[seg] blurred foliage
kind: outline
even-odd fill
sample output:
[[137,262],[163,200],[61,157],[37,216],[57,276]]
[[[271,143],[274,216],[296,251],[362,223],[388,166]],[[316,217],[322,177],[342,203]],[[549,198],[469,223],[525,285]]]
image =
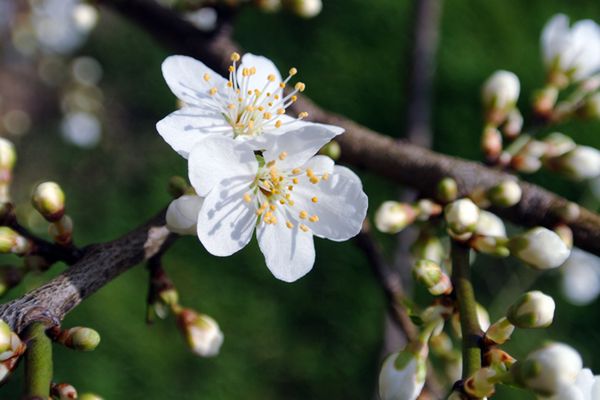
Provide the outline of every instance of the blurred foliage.
[[[351,242],[339,243],[317,240],[317,261],[311,273],[293,285],[278,282],[269,274],[256,244],[225,260],[208,255],[193,236],[180,240],[164,260],[184,303],[218,319],[226,339],[221,353],[216,359],[200,359],[187,352],[171,318],[148,327],[144,322],[147,274],[143,266],[130,270],[68,315],[64,326],[87,325],[99,330],[103,340],[96,352],[83,354],[56,347],[56,380],[72,383],[80,392],[95,391],[107,399],[369,399],[373,396],[379,362],[385,302],[364,258]],[[185,175],[185,162],[166,145],[156,132],[153,124],[175,108],[175,100],[162,79],[159,64],[169,53],[136,27],[114,15],[104,12],[98,28],[80,54],[95,56],[103,65],[105,77],[100,85],[104,91],[107,119],[102,144],[94,150],[81,150],[63,143],[58,135],[58,120],[34,121],[34,130],[18,143],[20,160],[16,173],[16,200],[26,204],[31,182],[41,179],[57,180],[64,186],[76,225],[75,238],[81,244],[112,239],[140,223],[167,204],[166,180],[173,174]],[[267,15],[249,8],[239,15],[235,37],[246,50],[271,57],[282,70],[296,65],[310,97],[323,106],[391,136],[402,137],[404,123],[405,93],[412,15],[410,1],[325,0],[322,15],[310,21],[283,14]],[[520,76],[522,84],[521,107],[524,111],[534,90],[544,81],[538,41],[543,23],[556,12],[567,12],[573,19],[588,18],[600,20],[600,7],[596,1],[519,0],[445,1],[435,88],[434,121],[436,151],[478,160],[481,123],[479,97],[480,83],[497,68],[510,69]],[[512,263],[480,256],[474,271],[480,303],[491,307],[492,318],[498,318],[517,295],[532,286],[557,296],[556,324],[544,332],[519,332],[509,347],[519,357],[541,341],[549,338],[571,342],[582,354],[587,365],[600,372],[598,301],[588,307],[573,307],[561,300],[558,285],[558,271],[541,276]],[[362,172],[372,211],[383,201],[396,195],[397,186]],[[580,142],[600,147],[600,124],[574,122],[563,128]],[[531,179],[577,201],[583,188],[542,172]],[[2,391],[1,398],[18,398],[22,379],[19,371]],[[531,396],[503,387],[496,399],[527,399]],[[44,277],[31,277],[9,295],[14,296],[41,283]],[[430,299],[419,290],[418,298],[424,305]],[[393,238],[380,237],[389,246]]]

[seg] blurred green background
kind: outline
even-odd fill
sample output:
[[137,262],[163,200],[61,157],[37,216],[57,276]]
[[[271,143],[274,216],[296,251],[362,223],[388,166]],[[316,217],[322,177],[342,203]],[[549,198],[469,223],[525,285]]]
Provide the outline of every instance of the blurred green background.
[[[295,284],[281,283],[271,276],[255,243],[228,259],[209,256],[193,236],[179,240],[165,258],[166,269],[178,287],[182,303],[217,318],[226,338],[219,357],[204,360],[188,353],[171,318],[148,326],[144,323],[148,273],[143,266],[136,267],[98,292],[66,318],[64,326],[85,325],[99,330],[103,340],[94,353],[79,353],[56,346],[55,380],[70,382],[81,392],[92,391],[110,399],[372,399],[380,360],[385,301],[361,252],[352,244],[317,240],[317,260],[313,271]],[[168,204],[167,181],[171,175],[185,175],[185,164],[156,133],[154,123],[175,109],[175,100],[160,74],[160,63],[170,53],[129,22],[103,10],[98,27],[78,54],[94,56],[103,66],[104,128],[101,144],[93,150],[84,150],[62,142],[58,133],[59,113],[50,113],[34,121],[30,133],[16,140],[20,158],[15,174],[15,200],[25,209],[32,183],[41,180],[57,180],[68,194],[68,210],[76,224],[75,237],[78,244],[110,240],[131,229]],[[265,14],[248,7],[237,18],[235,37],[246,50],[272,58],[281,70],[296,66],[311,98],[324,107],[394,137],[402,137],[413,3],[405,0],[324,0],[323,12],[315,19],[303,20],[288,14]],[[600,6],[597,1],[519,0],[449,1],[444,4],[434,95],[434,148],[440,152],[478,160],[481,122],[479,91],[482,81],[497,68],[513,70],[522,82],[521,108],[525,113],[533,91],[541,85],[544,77],[538,42],[541,27],[555,12],[565,12],[575,19],[592,18],[600,22]],[[540,332],[518,332],[509,347],[518,358],[544,339],[566,340],[582,352],[586,365],[600,373],[599,301],[584,307],[571,306],[562,299],[559,289],[560,272],[554,271],[538,276],[521,265],[480,257],[475,268],[477,296],[497,319],[522,288],[534,287],[555,295],[558,315],[552,327]],[[396,196],[398,186],[359,170],[370,199],[370,216],[381,202]],[[584,196],[592,207],[584,185],[570,184],[557,177],[542,173],[528,178],[578,201]],[[575,122],[563,128],[578,141],[600,147],[600,124]],[[0,399],[17,399],[21,389],[21,368],[0,391]],[[60,267],[43,276],[30,277],[6,297],[14,297],[59,272]],[[520,391],[502,388],[496,399],[530,399],[534,397]],[[393,238],[377,235],[391,251]],[[429,297],[417,290],[419,304],[427,304]]]

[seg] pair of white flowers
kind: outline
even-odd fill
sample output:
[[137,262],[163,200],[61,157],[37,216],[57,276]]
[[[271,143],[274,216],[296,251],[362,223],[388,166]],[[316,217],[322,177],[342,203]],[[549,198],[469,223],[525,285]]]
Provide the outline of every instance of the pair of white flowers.
[[234,52],[227,80],[196,60],[183,56],[168,56],[162,67],[164,77],[171,90],[185,105],[159,122],[156,128],[168,144],[188,161],[189,179],[198,196],[185,195],[174,201],[167,211],[167,223],[172,231],[185,234],[196,233],[204,247],[215,256],[229,256],[248,244],[255,230],[259,246],[265,257],[267,266],[276,277],[291,283],[309,272],[315,261],[313,236],[339,241],[346,240],[358,234],[366,214],[367,200],[359,178],[347,168],[338,166],[329,157],[316,155],[320,148],[344,130],[338,127],[302,121],[308,114],[300,113],[297,119],[286,115],[286,109],[297,100],[297,93],[304,90],[305,85],[299,81],[288,94],[284,90],[298,70],[291,68],[287,78],[283,79],[274,64],[264,57],[247,54],[242,58]]

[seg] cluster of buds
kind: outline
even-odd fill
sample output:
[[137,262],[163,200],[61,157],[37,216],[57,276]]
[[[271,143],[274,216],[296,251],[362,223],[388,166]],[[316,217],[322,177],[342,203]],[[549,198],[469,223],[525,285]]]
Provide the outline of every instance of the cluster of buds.
[[85,327],[75,327],[63,330],[58,327],[54,327],[47,331],[49,337],[57,343],[61,344],[69,348],[80,351],[94,351],[99,344],[101,339],[99,333],[93,329]]
[[179,308],[176,312],[178,325],[190,350],[195,354],[202,357],[212,357],[217,355],[223,342],[224,338],[223,334],[219,327],[218,323],[214,319],[207,315],[198,313],[191,309],[187,308]]
[[15,332],[12,332],[8,324],[2,320],[0,320],[0,383],[5,381],[16,367],[20,357],[25,352],[26,346]]
[[32,204],[37,211],[50,223],[49,229],[49,233],[57,244],[64,246],[70,246],[72,243],[73,221],[69,216],[65,214],[65,196],[60,186],[54,182],[43,182],[35,187],[32,194]]
[[375,215],[375,224],[378,230],[387,233],[395,233],[399,232],[416,221],[426,221],[441,214],[442,210],[442,206],[431,200],[427,199],[422,199],[417,202],[412,204],[393,201],[386,201],[379,207]]

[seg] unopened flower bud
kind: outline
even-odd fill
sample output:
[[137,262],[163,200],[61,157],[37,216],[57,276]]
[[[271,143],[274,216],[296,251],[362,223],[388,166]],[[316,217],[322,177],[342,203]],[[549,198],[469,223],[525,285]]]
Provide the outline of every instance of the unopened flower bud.
[[495,369],[499,371],[507,371],[517,360],[511,356],[506,352],[497,347],[492,347],[485,353],[483,359],[484,361],[484,365],[488,365]]
[[559,172],[571,179],[578,181],[593,178],[600,175],[600,151],[594,148],[587,146],[576,146],[574,149],[558,157],[548,160],[548,164],[550,168]]
[[65,383],[60,383],[58,384],[52,384],[51,389],[51,395],[59,400],[73,400],[78,399],[78,395],[76,389],[72,385]]
[[445,256],[445,251],[442,243],[439,237],[426,233],[422,233],[413,244],[411,248],[411,253],[415,259],[423,259],[430,260],[438,264],[441,264]]
[[486,160],[491,163],[495,163],[499,158],[501,154],[503,146],[502,141],[502,136],[499,130],[495,127],[491,126],[487,126],[484,130],[482,135],[481,142],[481,147],[485,156]]
[[537,171],[541,168],[542,164],[541,159],[534,157],[521,155],[517,155],[510,160],[510,166],[516,171],[523,173],[533,173]]
[[51,222],[57,221],[64,215],[65,203],[65,197],[63,192],[59,185],[54,182],[45,182],[38,185],[34,190],[32,196],[32,204],[41,215],[47,220]]
[[499,320],[490,326],[486,331],[485,336],[486,340],[491,341],[492,344],[502,344],[509,340],[513,333],[515,329],[514,325],[510,323],[507,318],[504,317]]
[[479,218],[475,229],[475,233],[479,235],[485,236],[496,237],[506,237],[506,230],[505,226],[503,222],[499,217],[492,213],[484,210],[480,210]]
[[386,201],[380,206],[375,215],[375,224],[378,230],[387,233],[396,233],[402,230],[406,227],[414,222],[417,216],[417,212],[413,206],[409,204],[396,202],[397,201]]
[[79,396],[78,400],[103,400],[103,398],[95,394],[91,393],[84,393]]
[[468,394],[474,398],[487,398],[494,394],[495,390],[495,384],[498,380],[498,372],[491,368],[482,368],[477,371],[464,382],[464,389]]
[[433,354],[441,357],[445,357],[452,353],[454,349],[454,346],[452,340],[448,334],[444,332],[442,332],[439,334],[431,337],[429,343],[430,348]]
[[19,255],[23,255],[28,253],[31,249],[32,245],[30,241],[19,234],[10,228],[4,226],[0,226],[0,253],[11,253]]
[[332,159],[337,161],[341,155],[341,148],[338,142],[334,141],[331,141],[324,146],[320,149],[319,154],[327,156],[331,158]]
[[190,309],[181,309],[177,317],[179,326],[190,349],[196,354],[203,357],[212,357],[217,355],[223,342],[224,337],[216,321],[212,318],[206,315],[197,313]]
[[573,232],[571,228],[567,225],[565,224],[560,224],[556,226],[555,226],[553,230],[561,239],[569,249],[572,249],[573,245]]
[[310,18],[314,17],[319,14],[322,8],[322,0],[289,0],[291,4],[292,11],[298,15],[304,18]]
[[520,83],[518,77],[513,73],[508,71],[500,70],[490,76],[485,82],[482,89],[482,98],[486,114],[487,120],[496,126],[501,124],[505,119],[508,112],[514,108],[518,99],[520,90]]
[[54,222],[50,224],[48,230],[49,234],[57,244],[64,245],[69,245],[72,241],[73,226],[73,222],[71,218],[67,215],[63,215],[59,220]]
[[542,144],[543,142],[546,146],[542,155],[544,155],[547,157],[556,157],[564,154],[572,150],[577,146],[573,139],[568,136],[563,134],[559,132],[553,132],[544,138]]
[[379,376],[379,395],[381,400],[416,400],[423,388],[426,376],[426,363],[427,349],[426,347],[420,351],[412,349],[410,343],[405,350],[389,355],[384,361]]
[[14,145],[9,140],[0,137],[0,171],[8,171],[9,173],[6,177],[4,173],[0,174],[0,182],[6,182],[6,179],[10,180],[10,172],[13,168],[16,161],[16,153]]
[[12,334],[10,327],[4,320],[0,319],[0,353],[2,353],[8,351],[11,347],[11,332]]
[[555,268],[560,266],[568,257],[571,251],[568,247],[557,234],[543,227],[536,227],[517,236],[510,239],[508,246],[511,251],[510,253],[534,268],[542,270]]
[[463,198],[465,199],[460,199],[448,204],[445,208],[445,218],[449,229],[453,234],[458,235],[471,234],[476,228],[479,219],[480,211],[478,207],[469,199]]
[[168,229],[172,232],[184,235],[195,235],[197,231],[197,222],[199,213],[203,203],[203,198],[196,195],[184,195],[171,202],[167,210],[166,217],[166,222]]
[[442,206],[428,199],[421,199],[416,203],[415,207],[417,211],[418,216],[417,217],[418,220],[425,221],[434,216],[441,214],[442,210]]
[[444,273],[439,265],[432,261],[428,260],[418,260],[413,267],[413,275],[416,281],[417,281],[424,285],[432,295],[449,294],[452,290],[452,285],[449,277]]
[[548,86],[536,92],[534,96],[534,110],[537,115],[544,117],[548,117],[551,113],[555,105],[558,98],[559,90],[554,86]]
[[501,237],[483,236],[475,235],[470,239],[469,244],[473,249],[481,253],[488,254],[497,257],[508,257],[510,254],[510,250],[506,246],[508,239]]
[[491,188],[487,192],[487,197],[493,205],[500,207],[511,207],[517,204],[520,200],[522,195],[522,191],[520,186],[517,182],[510,180],[506,180]]
[[567,223],[571,223],[577,220],[580,216],[581,212],[580,208],[578,204],[571,202],[569,202],[556,209],[557,215],[561,218],[563,222]]
[[456,182],[454,179],[447,177],[440,180],[437,186],[436,198],[443,203],[448,203],[452,201],[456,200],[458,193],[458,187]]
[[555,308],[555,302],[551,297],[539,291],[531,291],[522,295],[518,299],[509,309],[507,313],[507,317],[510,322],[517,327],[522,328],[544,328],[550,325],[553,320]]
[[188,191],[189,187],[188,183],[183,177],[179,176],[174,176],[169,179],[168,186],[168,192],[173,198],[177,198],[183,195]]
[[10,347],[5,351],[0,354],[0,383],[4,382],[10,375],[12,371],[16,368],[19,359],[24,352],[26,347],[17,334],[11,331],[10,340]]
[[531,353],[524,360],[517,363],[510,370],[516,381],[525,387],[532,390],[538,394],[545,396],[549,396],[558,392],[562,387],[573,385],[582,368],[582,359],[578,352],[568,345],[560,343],[550,343]]
[[93,329],[85,327],[75,327],[63,330],[57,327],[50,330],[49,333],[53,340],[71,349],[82,351],[93,351],[99,344],[101,339],[99,333]]
[[519,110],[515,108],[508,114],[506,122],[502,129],[505,136],[510,139],[515,139],[521,132],[523,126],[524,120],[522,115]]

